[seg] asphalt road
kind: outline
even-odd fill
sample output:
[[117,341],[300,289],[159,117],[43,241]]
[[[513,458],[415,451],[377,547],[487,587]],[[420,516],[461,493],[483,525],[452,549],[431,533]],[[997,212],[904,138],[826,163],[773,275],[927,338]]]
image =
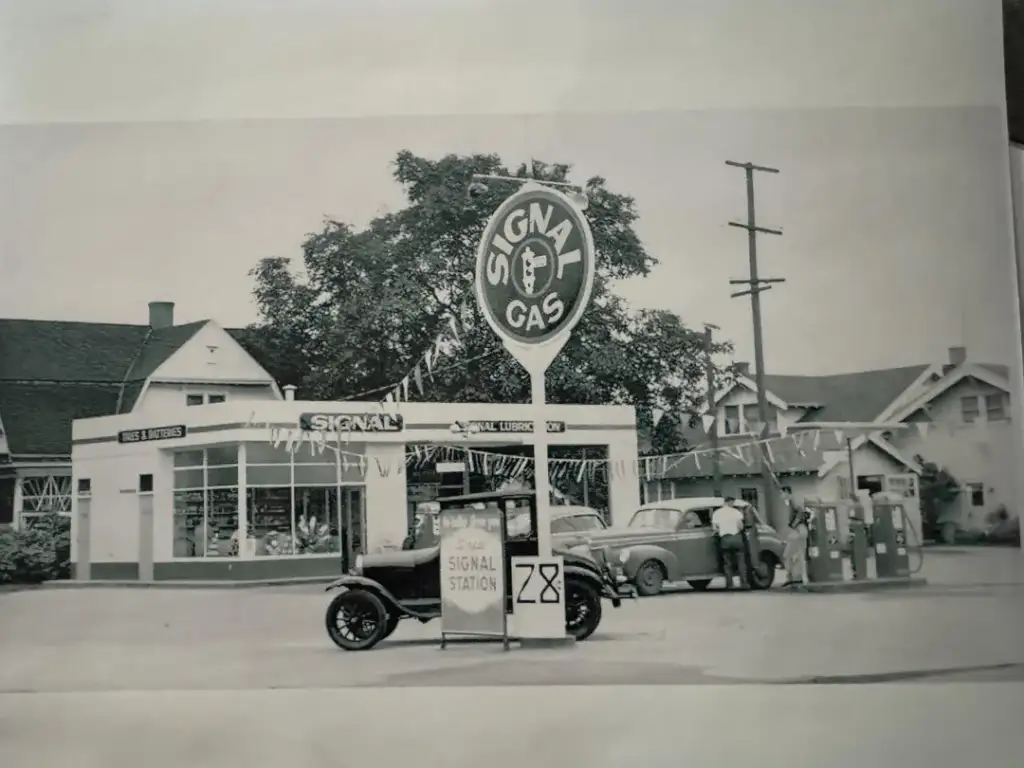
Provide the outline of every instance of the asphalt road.
[[322,626],[327,598],[320,587],[213,590],[108,589],[40,590],[0,595],[0,692],[258,689],[394,686],[578,685],[891,682],[896,681],[1021,679],[1024,666],[1024,583],[1021,553],[1009,550],[965,550],[934,553],[925,560],[930,587],[896,592],[837,595],[771,593],[681,593],[627,602],[618,611],[607,605],[602,626],[593,638],[572,648],[502,651],[498,645],[473,643],[438,649],[438,625],[404,622],[393,638],[368,653],[345,653],[332,646]]
[[484,764],[549,766],[694,765],[755,764],[763,768],[801,763],[846,767],[970,765],[980,768],[1024,764],[1024,684],[1024,660],[1024,558],[1015,551],[935,552],[924,565],[932,586],[900,592],[853,595],[683,593],[609,607],[598,634],[583,644],[555,650],[511,650],[477,642],[438,650],[437,626],[403,625],[392,640],[367,653],[346,653],[332,647],[321,625],[327,598],[317,587],[227,590],[93,589],[42,590],[0,594],[0,765],[37,768],[259,766],[339,766],[413,762],[423,768]]

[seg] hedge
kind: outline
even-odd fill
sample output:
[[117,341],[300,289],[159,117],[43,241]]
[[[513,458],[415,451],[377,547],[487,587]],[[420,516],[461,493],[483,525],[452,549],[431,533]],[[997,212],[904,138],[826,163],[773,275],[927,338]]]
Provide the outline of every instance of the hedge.
[[18,530],[10,529],[0,530],[0,584],[37,584],[45,581],[70,578],[70,520],[68,516],[53,513],[31,519],[29,524]]

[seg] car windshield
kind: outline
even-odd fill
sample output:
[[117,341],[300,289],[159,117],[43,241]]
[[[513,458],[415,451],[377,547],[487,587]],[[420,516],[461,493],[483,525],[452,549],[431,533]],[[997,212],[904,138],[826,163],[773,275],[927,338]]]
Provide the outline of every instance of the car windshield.
[[659,508],[649,508],[636,511],[628,526],[634,528],[650,528],[675,530],[679,527],[683,514],[682,510]]
[[604,521],[597,515],[586,514],[588,515],[577,515],[566,518],[570,521],[573,528],[578,531],[585,531],[602,530],[606,528]]

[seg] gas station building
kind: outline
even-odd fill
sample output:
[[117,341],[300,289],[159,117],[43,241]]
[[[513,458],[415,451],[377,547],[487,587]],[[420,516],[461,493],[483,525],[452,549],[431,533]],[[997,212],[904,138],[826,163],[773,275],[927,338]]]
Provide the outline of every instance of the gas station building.
[[[405,403],[383,409],[379,403],[294,401],[287,390],[285,400],[235,400],[195,407],[166,408],[75,420],[72,431],[72,559],[75,578],[101,580],[233,580],[310,577],[335,574],[357,554],[399,547],[409,528],[411,481],[424,461],[406,458],[451,453],[451,461],[433,462],[434,495],[474,489],[471,468],[455,459],[466,450],[530,452],[533,406],[514,404]],[[611,522],[624,524],[639,504],[639,481],[636,474],[637,440],[634,409],[627,406],[546,405],[549,446],[596,446],[620,472],[607,472]],[[432,489],[416,482],[414,502],[428,499]],[[462,431],[452,425],[477,425]]]

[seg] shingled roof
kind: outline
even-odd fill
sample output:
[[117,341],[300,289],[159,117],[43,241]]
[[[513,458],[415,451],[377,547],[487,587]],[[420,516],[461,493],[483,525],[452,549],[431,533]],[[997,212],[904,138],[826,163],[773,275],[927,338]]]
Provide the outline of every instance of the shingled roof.
[[70,455],[72,419],[127,412],[132,409],[146,379],[175,352],[188,342],[207,321],[156,329],[143,325],[132,325],[12,319],[0,319],[0,410],[11,455]]
[[862,422],[874,420],[927,369],[927,364],[895,368],[821,376],[803,376],[765,375],[766,388],[788,404],[815,404],[822,407],[812,411],[808,418],[815,421],[838,422]]

